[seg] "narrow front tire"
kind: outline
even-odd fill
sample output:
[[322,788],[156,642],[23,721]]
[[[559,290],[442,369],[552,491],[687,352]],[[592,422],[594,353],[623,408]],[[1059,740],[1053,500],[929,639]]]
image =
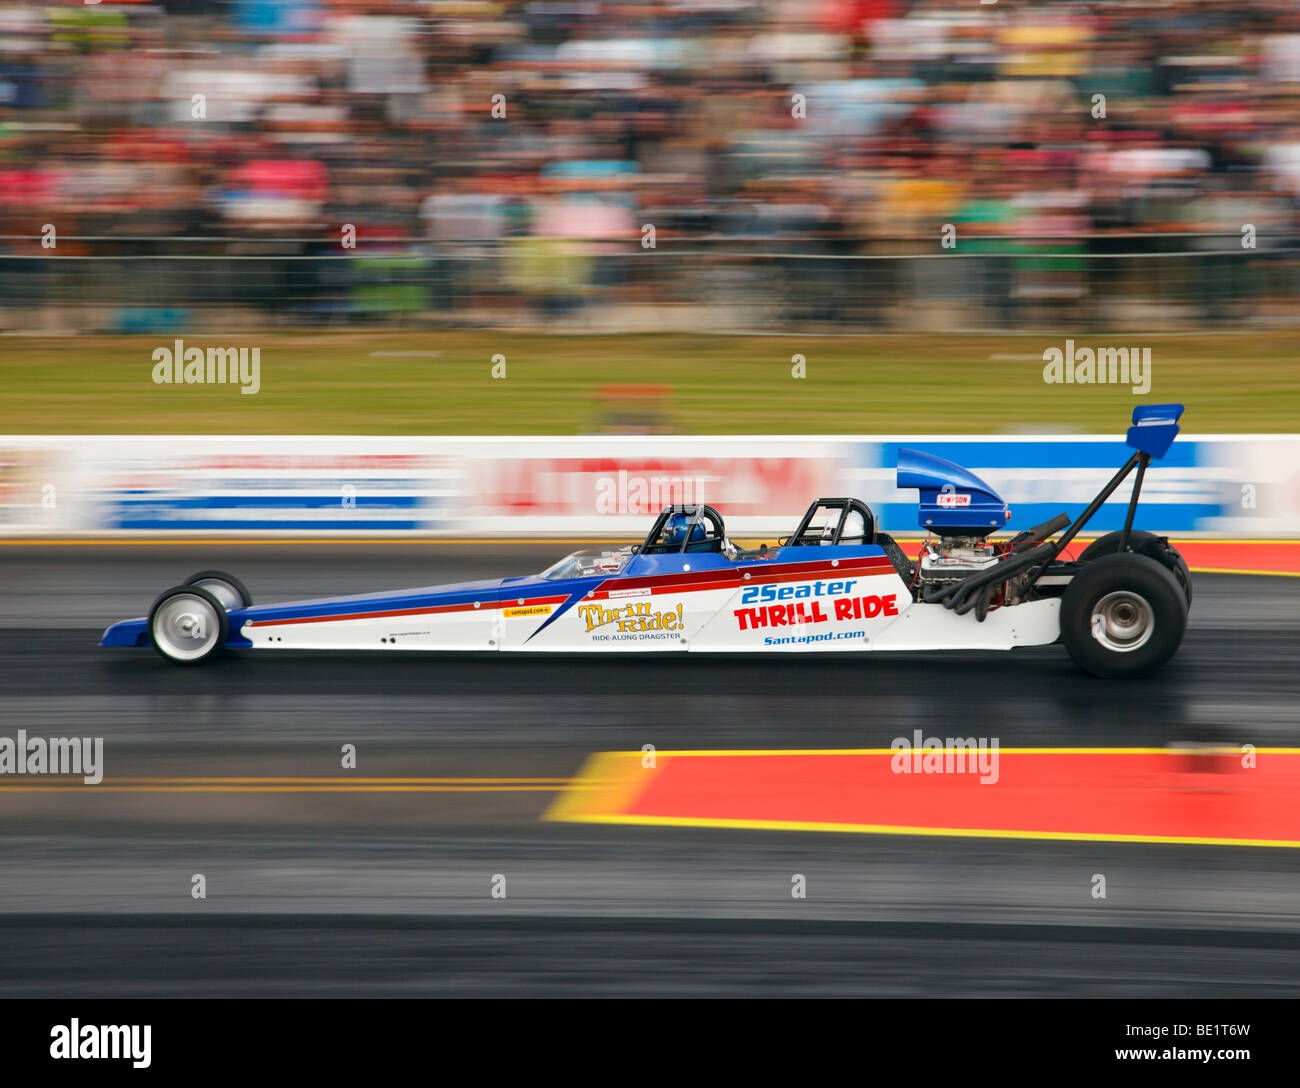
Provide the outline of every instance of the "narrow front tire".
[[195,573],[185,580],[183,586],[196,586],[207,590],[219,599],[227,612],[249,607],[254,603],[251,595],[243,583],[232,575],[220,570],[206,570]]
[[228,623],[226,611],[218,597],[208,590],[197,586],[181,586],[166,590],[155,602],[148,616],[148,631],[151,643],[160,655],[176,664],[194,665],[209,661],[221,651],[227,639]]

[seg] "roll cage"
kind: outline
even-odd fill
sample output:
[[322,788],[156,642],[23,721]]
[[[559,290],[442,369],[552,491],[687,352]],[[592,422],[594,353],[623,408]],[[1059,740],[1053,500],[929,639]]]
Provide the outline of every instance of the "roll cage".
[[847,497],[817,498],[812,502],[794,534],[779,541],[783,545],[795,546],[838,545],[869,545],[875,543],[875,521],[871,509],[861,500]]
[[[725,539],[725,528],[722,516],[713,507],[702,505],[676,505],[665,507],[657,517],[648,535],[637,550],[639,554],[673,554],[722,551]],[[678,514],[685,514],[689,520],[682,540],[678,543],[668,543],[665,538],[665,527],[670,518]],[[697,527],[703,530],[702,535],[696,533]]]

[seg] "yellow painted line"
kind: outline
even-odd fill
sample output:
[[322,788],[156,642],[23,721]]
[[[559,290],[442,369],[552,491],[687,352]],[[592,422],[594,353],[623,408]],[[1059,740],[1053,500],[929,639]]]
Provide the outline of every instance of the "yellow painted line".
[[114,784],[274,784],[431,784],[511,785],[568,784],[574,780],[567,777],[517,778],[432,777],[298,776],[285,777],[269,776],[225,777],[219,776],[123,776],[103,779]]
[[1171,535],[1170,539],[1172,543],[1203,544],[1291,544],[1296,543],[1295,538],[1288,537],[1266,538],[1230,538],[1208,537],[1178,537]]
[[[1181,537],[1171,534],[1167,534],[1171,543],[1176,545],[1185,544],[1190,545],[1213,544],[1248,544],[1283,545],[1296,543],[1296,538],[1290,537],[1262,538],[1227,538],[1210,536],[1202,537]],[[895,540],[900,543],[920,543],[929,538],[922,536],[911,537],[895,536]],[[1082,535],[1071,541],[1071,546],[1080,543],[1091,543],[1100,537],[1087,535]]]
[[447,793],[481,793],[526,792],[555,793],[562,790],[586,790],[584,786],[465,786],[413,785],[330,785],[321,787],[286,785],[252,786],[228,785],[89,785],[75,779],[67,784],[0,785],[0,794],[41,792],[52,793],[175,793]]
[[1191,566],[1190,570],[1195,573],[1208,573],[1238,575],[1280,577],[1300,577],[1300,572],[1288,571],[1252,570],[1221,568],[1201,567]]
[[202,792],[219,793],[366,792],[459,792],[463,793],[588,791],[600,789],[601,781],[579,782],[569,778],[462,778],[374,777],[133,777],[106,778],[98,784],[86,784],[78,775],[38,780],[35,776],[20,776],[7,781],[0,779],[0,793],[96,791],[101,792]]
[[[163,537],[49,537],[29,536],[0,539],[0,544],[10,546],[113,546],[202,544],[207,545],[366,544],[426,545],[430,544],[517,545],[550,544],[622,545],[641,542],[640,536],[610,538],[588,537],[555,537],[547,536],[515,537],[371,536],[247,537],[240,536],[216,537],[188,536],[178,530],[178,535]],[[1171,543],[1193,545],[1285,545],[1297,543],[1295,538],[1223,538],[1219,537],[1179,538],[1170,536]],[[772,538],[734,538],[737,543],[768,543],[769,547],[777,547]],[[894,536],[899,544],[919,544],[930,538]],[[1096,538],[1081,536],[1070,544],[1091,543]]]
[[[633,538],[616,539],[525,537],[492,538],[402,537],[283,537],[257,538],[221,537],[179,537],[158,538],[57,538],[27,537],[0,539],[0,547],[68,547],[72,548],[127,547],[235,546],[250,547],[320,545],[482,546],[487,545],[518,546],[550,545],[565,546],[623,546],[637,541]],[[1227,545],[1242,544],[1272,545],[1294,543],[1291,539],[1265,538],[1171,538],[1174,543]],[[1192,572],[1251,577],[1300,577],[1300,572],[1191,566]],[[920,544],[926,537],[895,537],[900,546]],[[1086,546],[1092,540],[1080,537],[1074,542]],[[741,545],[756,542],[741,540]]]
[[[641,763],[644,753],[638,752],[604,752],[591,755],[573,780],[574,788],[561,793],[544,815],[543,819],[566,820],[588,811],[619,811],[631,805],[654,777],[653,772],[642,768]],[[579,792],[595,795],[582,802],[576,797]],[[656,771],[661,753],[655,752]]]
[[[1195,747],[1173,744],[1163,747],[999,747],[999,755],[1152,755],[1210,751],[1240,754],[1240,746],[1216,746],[1212,748]],[[890,756],[898,753],[894,748],[873,748],[849,749],[736,749],[656,750],[655,758],[781,756],[843,756],[847,755]],[[1277,754],[1300,755],[1300,747],[1255,747],[1256,754]],[[625,752],[605,752],[597,755],[640,760],[644,755],[639,749]],[[573,781],[582,781],[588,767],[594,764],[590,760]]]
[[1187,845],[1207,845],[1300,848],[1300,841],[1132,835],[1119,834],[927,827],[730,819],[721,818],[634,816],[582,816],[569,818],[569,822],[754,830],[803,831],[936,837],[989,838],[1005,839]]
[[23,547],[106,547],[226,545],[244,546],[393,544],[426,546],[431,545],[580,545],[589,546],[638,544],[641,538],[608,539],[539,537],[533,538],[457,538],[435,537],[309,537],[259,538],[221,537],[212,538],[179,536],[159,538],[49,538],[29,537],[0,539],[0,546]]

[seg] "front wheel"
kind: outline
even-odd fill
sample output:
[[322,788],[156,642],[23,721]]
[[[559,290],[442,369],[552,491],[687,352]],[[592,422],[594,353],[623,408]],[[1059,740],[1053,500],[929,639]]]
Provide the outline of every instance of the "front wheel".
[[1188,610],[1183,588],[1173,574],[1154,559],[1128,552],[1118,552],[1095,559],[1084,565],[1064,590],[1060,613],[1061,639],[1073,660],[1084,670],[1099,677],[1145,676],[1162,666],[1180,646],[1185,631]]
[[196,586],[180,586],[166,591],[155,601],[148,618],[148,631],[153,646],[164,657],[176,664],[197,664],[207,661],[220,652],[226,641],[228,633],[227,615],[221,601],[209,590]]
[[254,603],[248,590],[240,580],[223,571],[213,570],[205,570],[190,576],[182,585],[199,587],[208,591],[218,598],[227,611],[250,607]]

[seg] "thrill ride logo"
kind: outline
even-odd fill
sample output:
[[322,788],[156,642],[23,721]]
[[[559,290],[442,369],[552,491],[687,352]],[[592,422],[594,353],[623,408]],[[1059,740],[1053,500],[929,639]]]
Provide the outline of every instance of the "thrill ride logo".
[[[857,580],[817,582],[809,585],[775,587],[771,586],[752,587],[743,591],[742,604],[773,600],[791,600],[789,604],[770,604],[732,610],[740,631],[779,626],[799,626],[837,621],[871,619],[881,616],[895,616],[899,614],[896,595],[837,596],[850,593]],[[828,612],[819,597],[834,596],[834,600],[827,600]]]
[[619,633],[670,632],[682,630],[684,626],[683,607],[680,603],[671,611],[654,610],[650,602],[634,602],[622,606],[608,607],[596,604],[580,605],[577,611],[586,624],[586,633],[615,624]]

